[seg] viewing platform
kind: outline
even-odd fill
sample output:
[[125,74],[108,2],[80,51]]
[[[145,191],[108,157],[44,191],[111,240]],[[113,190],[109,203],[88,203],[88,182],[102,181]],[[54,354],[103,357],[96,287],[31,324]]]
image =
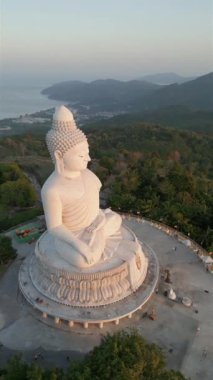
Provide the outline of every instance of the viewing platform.
[[[185,376],[189,376],[194,380],[200,379],[200,373],[207,380],[211,380],[213,376],[212,359],[213,352],[212,337],[213,326],[212,319],[213,307],[212,274],[207,271],[196,249],[196,243],[192,241],[190,245],[186,243],[187,237],[182,240],[183,235],[179,236],[179,232],[168,228],[166,232],[162,226],[146,220],[126,215],[124,219],[124,224],[133,230],[142,241],[156,253],[159,263],[159,281],[157,287],[147,302],[133,314],[131,318],[119,318],[119,325],[115,320],[109,323],[84,325],[80,323],[69,323],[46,316],[32,308],[18,291],[18,271],[24,257],[29,256],[34,250],[35,244],[19,244],[13,239],[13,243],[18,251],[18,257],[8,269],[0,282],[1,309],[0,322],[0,336],[2,359],[10,354],[8,349],[21,351],[24,358],[34,354],[39,349],[43,354],[48,356],[53,365],[61,365],[65,357],[71,349],[71,355],[84,355],[99,343],[103,334],[116,332],[121,329],[129,329],[136,328],[148,341],[159,344],[164,351],[170,368],[181,370]],[[176,300],[172,301],[164,293],[172,287],[177,296]],[[187,297],[193,302],[189,308],[182,303],[183,297]],[[165,273],[169,269],[171,283],[165,282]],[[155,311],[155,320],[148,318]],[[9,233],[13,236],[13,230]]]

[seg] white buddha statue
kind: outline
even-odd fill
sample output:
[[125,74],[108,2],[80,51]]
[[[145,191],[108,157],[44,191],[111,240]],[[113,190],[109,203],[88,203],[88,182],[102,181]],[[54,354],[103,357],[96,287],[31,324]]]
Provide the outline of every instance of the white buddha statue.
[[55,237],[55,244],[60,256],[70,264],[80,268],[85,268],[98,263],[104,251],[106,239],[120,229],[122,220],[120,216],[109,209],[104,211],[99,209],[99,194],[101,183],[97,176],[86,167],[90,160],[88,143],[86,137],[82,131],[77,128],[71,112],[62,105],[56,111],[53,118],[53,127],[48,133],[46,138],[49,151],[52,158],[55,164],[55,170],[45,183],[42,189],[42,199],[48,231],[51,235]]
[[47,226],[47,230],[36,243],[35,253],[32,257],[29,267],[29,274],[33,285],[45,298],[67,306],[93,307],[113,303],[126,297],[138,288],[144,280],[146,275],[148,262],[134,233],[121,223],[122,219],[119,215],[109,209],[103,210],[99,209],[99,193],[101,184],[96,175],[86,167],[90,160],[87,139],[83,132],[77,128],[71,112],[62,105],[54,114],[52,128],[47,134],[47,145],[56,168],[45,183],[42,189],[42,198]]

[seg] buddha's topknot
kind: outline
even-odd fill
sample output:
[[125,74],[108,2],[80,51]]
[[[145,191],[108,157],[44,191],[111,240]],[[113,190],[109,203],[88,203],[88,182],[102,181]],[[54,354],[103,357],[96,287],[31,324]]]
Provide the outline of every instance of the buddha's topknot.
[[46,136],[46,141],[49,152],[53,161],[55,162],[54,152],[57,150],[61,151],[62,156],[72,147],[82,142],[87,141],[87,139],[85,135],[76,125],[73,115],[70,110],[63,106],[59,106],[61,107],[56,108],[55,112],[53,116],[53,121],[51,130],[49,130]]

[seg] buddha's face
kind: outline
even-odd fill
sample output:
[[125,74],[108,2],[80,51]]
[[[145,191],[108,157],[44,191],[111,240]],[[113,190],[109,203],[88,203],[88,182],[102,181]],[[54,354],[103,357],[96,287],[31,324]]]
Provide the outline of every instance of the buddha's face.
[[87,167],[88,162],[91,160],[89,154],[89,147],[87,141],[83,142],[82,142],[75,146],[69,149],[63,156],[64,169],[67,171],[80,171],[86,169]]

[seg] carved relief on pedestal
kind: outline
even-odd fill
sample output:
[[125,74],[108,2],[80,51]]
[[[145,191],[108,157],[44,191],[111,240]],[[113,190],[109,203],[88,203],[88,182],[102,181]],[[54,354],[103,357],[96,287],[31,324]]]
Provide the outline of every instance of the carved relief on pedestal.
[[68,305],[75,306],[98,306],[116,301],[125,297],[131,290],[131,285],[129,279],[129,273],[128,264],[125,262],[113,269],[108,271],[93,273],[71,273],[61,270],[56,270],[53,268],[46,267],[44,263],[39,263],[38,259],[33,256],[30,274],[34,284],[39,291],[58,302]]

